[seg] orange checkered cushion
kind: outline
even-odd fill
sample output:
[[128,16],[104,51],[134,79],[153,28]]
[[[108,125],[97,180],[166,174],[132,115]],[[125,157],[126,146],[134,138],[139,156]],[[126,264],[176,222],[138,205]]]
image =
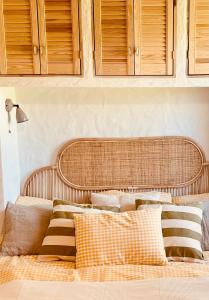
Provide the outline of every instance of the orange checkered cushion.
[[77,250],[76,259],[76,267],[78,268],[112,264],[137,264],[160,265],[165,265],[167,261],[164,248],[161,225],[161,208],[154,208],[144,210],[127,212],[119,214],[114,214],[92,215],[88,214],[80,215],[74,215],[75,226],[76,230],[76,246]]

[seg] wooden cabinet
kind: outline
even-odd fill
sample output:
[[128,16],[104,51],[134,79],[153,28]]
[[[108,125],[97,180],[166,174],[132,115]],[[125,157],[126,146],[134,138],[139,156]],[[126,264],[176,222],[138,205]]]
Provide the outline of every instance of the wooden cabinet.
[[37,13],[36,0],[0,0],[0,74],[40,74],[40,66],[39,59],[37,55],[38,44]]
[[95,43],[95,51],[96,73],[98,75],[134,75],[134,59],[133,52],[134,42],[133,19],[133,0],[112,1],[102,0],[94,0],[94,21]]
[[80,74],[80,62],[79,31],[78,0],[12,0],[0,0],[0,74],[18,75],[41,74]]
[[189,56],[188,54],[189,62],[189,75],[209,75],[209,0],[190,0],[189,9]]
[[96,75],[172,75],[174,66],[173,60],[174,42],[174,0],[94,0],[94,25],[95,47],[95,57]]

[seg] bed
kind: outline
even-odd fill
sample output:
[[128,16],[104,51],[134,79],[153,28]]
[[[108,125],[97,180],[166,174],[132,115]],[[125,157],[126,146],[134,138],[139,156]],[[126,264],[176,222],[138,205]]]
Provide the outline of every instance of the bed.
[[[77,139],[68,142],[59,149],[55,165],[42,168],[37,170],[27,179],[22,194],[26,196],[44,198],[49,200],[62,199],[77,203],[88,203],[90,194],[94,192],[99,192],[112,189],[130,192],[154,190],[171,193],[177,200],[180,196],[199,194],[199,200],[209,191],[209,165],[201,148],[190,138],[180,137],[157,137],[153,138],[107,139]],[[73,262],[58,261],[41,263],[37,261],[36,256],[18,256],[10,257],[6,256],[0,258],[0,299],[11,299],[26,300],[37,299],[43,300],[62,299],[127,299],[171,299],[209,299],[209,252],[204,252],[205,263],[201,264],[196,263],[170,262],[165,266],[131,265],[115,265],[91,267],[76,269]]]

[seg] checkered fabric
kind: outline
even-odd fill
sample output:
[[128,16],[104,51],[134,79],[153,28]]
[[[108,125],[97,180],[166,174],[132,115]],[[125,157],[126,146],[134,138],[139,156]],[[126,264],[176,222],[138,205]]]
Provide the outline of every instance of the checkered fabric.
[[38,260],[41,261],[66,260],[67,261],[75,261],[76,254],[75,233],[74,218],[74,214],[77,213],[81,214],[86,213],[98,214],[103,213],[111,213],[118,212],[119,208],[112,207],[96,206],[86,204],[77,204],[69,203],[65,201],[61,200],[54,200],[53,205],[53,212],[48,229],[44,238],[39,254]]
[[[0,258],[0,285],[14,280],[27,280],[50,281],[65,281],[63,282],[82,281],[101,282],[110,281],[141,280],[159,278],[171,278],[176,277],[180,278],[203,277],[209,276],[209,262],[204,264],[193,264],[182,262],[170,262],[165,266],[139,265],[110,265],[77,269],[75,269],[75,263],[63,261],[59,261],[39,263],[36,256],[12,256],[14,257],[5,256]],[[204,252],[205,257],[204,258],[209,260],[209,252]]]
[[126,212],[125,213],[108,215],[92,215],[88,214],[82,215],[75,215],[74,217],[76,232],[76,246],[77,250],[76,259],[76,267],[78,268],[102,265],[121,264],[137,264],[160,265],[165,265],[167,261],[164,248],[161,226],[161,208],[138,211]]

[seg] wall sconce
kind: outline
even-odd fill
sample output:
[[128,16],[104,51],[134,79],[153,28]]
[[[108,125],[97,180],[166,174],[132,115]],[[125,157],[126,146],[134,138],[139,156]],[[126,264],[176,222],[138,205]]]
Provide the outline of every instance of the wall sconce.
[[22,109],[20,108],[18,104],[13,104],[12,100],[10,99],[6,99],[5,104],[5,108],[8,113],[9,132],[10,134],[11,132],[10,126],[11,122],[11,118],[10,113],[15,106],[16,109],[16,119],[17,123],[20,123],[28,121],[28,119],[26,115]]

